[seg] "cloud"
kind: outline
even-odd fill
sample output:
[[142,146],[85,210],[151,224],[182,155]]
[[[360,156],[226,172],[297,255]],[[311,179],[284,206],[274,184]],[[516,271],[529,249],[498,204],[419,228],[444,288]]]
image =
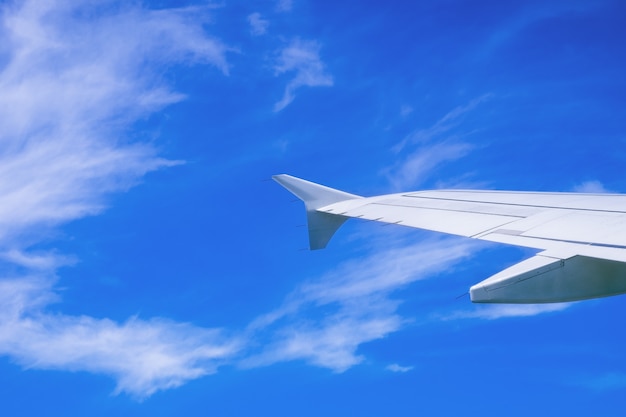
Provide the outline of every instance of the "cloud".
[[445,163],[459,159],[465,156],[472,150],[472,145],[465,143],[452,141],[439,143],[422,147],[406,156],[403,161],[388,172],[388,177],[396,190],[405,190],[423,183],[439,167]]
[[123,323],[83,316],[73,316],[45,313],[44,308],[51,302],[57,299],[51,288],[51,280],[39,278],[22,278],[15,280],[0,280],[0,354],[9,355],[18,363],[28,368],[85,371],[110,375],[117,379],[117,392],[125,392],[142,399],[160,390],[176,387],[191,379],[215,372],[221,362],[238,351],[239,343],[233,338],[225,337],[220,330],[199,328],[191,325],[159,319],[143,320],[132,318]]
[[405,373],[410,371],[415,367],[411,366],[403,366],[394,363],[387,366],[385,369],[396,373]]
[[248,20],[250,27],[251,33],[255,36],[259,36],[265,34],[269,25],[269,21],[262,18],[260,13],[256,12],[248,15]]
[[[0,353],[27,368],[83,371],[113,376],[119,391],[141,398],[217,371],[220,365],[261,366],[295,359],[340,372],[363,361],[358,347],[402,329],[409,320],[397,312],[401,301],[393,297],[406,286],[449,269],[475,252],[479,242],[447,238],[411,244],[387,242],[365,257],[344,262],[332,271],[297,287],[279,307],[254,319],[244,332],[229,332],[159,318],[145,319],[132,317],[122,322],[86,316],[72,316],[52,311],[51,306],[61,301],[55,289],[57,268],[77,261],[71,257],[54,251],[36,253],[30,248],[63,223],[104,211],[109,193],[128,190],[148,172],[182,163],[159,157],[155,147],[127,134],[133,124],[186,97],[169,87],[160,75],[168,65],[208,64],[222,74],[228,75],[227,46],[203,30],[209,19],[206,8],[148,10],[135,3],[127,5],[107,0],[89,1],[31,0],[2,6],[1,25],[3,66],[0,75],[0,138],[0,261],[8,272],[0,280]],[[460,141],[448,140],[435,144],[427,142],[449,132],[480,100],[451,111],[428,130],[418,131],[401,147],[418,144],[423,147],[412,151],[396,170],[402,181],[422,181],[438,164],[461,157],[471,149]],[[334,83],[319,56],[320,44],[296,39],[279,52],[274,71],[292,76],[274,110],[279,111],[291,103],[300,87],[329,86]],[[495,318],[513,314],[495,311],[474,314],[474,318]],[[390,364],[389,371],[402,372],[409,368]],[[284,10],[291,9],[291,2],[279,2]]]
[[394,165],[383,170],[396,190],[405,190],[411,187],[415,187],[426,181],[435,170],[445,163],[457,160],[469,154],[474,146],[459,139],[461,137],[467,135],[467,132],[460,133],[458,129],[466,115],[470,113],[482,103],[492,98],[492,94],[486,94],[472,100],[468,104],[456,107],[441,118],[430,127],[415,130],[393,147],[392,151],[398,155],[396,159],[399,160]]
[[472,100],[467,105],[458,106],[446,114],[431,126],[427,128],[418,129],[410,133],[401,141],[391,149],[396,153],[402,151],[407,145],[425,143],[431,142],[435,140],[441,139],[441,136],[447,133],[459,125],[463,121],[463,117],[474,110],[481,104],[493,98],[493,94],[485,94]]
[[286,107],[294,100],[296,90],[302,87],[333,86],[333,77],[327,73],[324,65],[319,56],[320,45],[314,41],[304,41],[299,39],[295,39],[287,46],[281,50],[278,57],[274,68],[277,76],[286,73],[295,73],[295,76],[290,80],[285,89],[283,98],[274,105],[274,111],[277,112],[282,110]]
[[35,253],[31,252],[27,252],[15,249],[12,249],[0,254],[0,260],[12,264],[31,270],[35,270],[46,271],[55,270],[60,267],[72,265],[76,263],[75,257],[60,254],[53,252],[39,252]]
[[591,180],[589,181],[585,181],[576,185],[571,189],[575,192],[586,193],[592,193],[596,194],[601,193],[610,193],[612,192],[605,188],[603,184],[599,181],[595,180]]
[[[130,318],[124,322],[51,312],[51,306],[61,300],[55,289],[56,269],[77,260],[54,251],[36,253],[28,249],[61,224],[103,211],[108,193],[128,190],[148,172],[181,163],[160,158],[152,145],[125,136],[132,124],[184,98],[159,78],[165,66],[175,64],[208,64],[227,75],[226,46],[203,31],[207,18],[203,9],[149,10],[136,5],[126,6],[104,0],[96,2],[29,1],[4,7],[1,27],[5,59],[0,79],[0,133],[3,138],[0,165],[0,261],[7,272],[0,280],[0,353],[28,368],[83,371],[108,375],[116,380],[117,390],[141,398],[216,371],[222,363],[258,366],[289,360],[301,360],[339,372],[363,361],[358,346],[401,329],[406,320],[396,312],[399,302],[391,294],[411,283],[447,268],[472,253],[470,241],[439,240],[396,248],[391,246],[364,259],[345,262],[332,272],[299,286],[280,307],[255,319],[244,332],[231,333],[158,318],[148,319]],[[282,50],[276,63],[276,74],[294,73],[276,110],[289,105],[299,87],[333,85],[320,59],[318,42],[295,40]]]
[[158,158],[150,145],[126,141],[122,136],[127,126],[167,105],[181,100],[183,96],[170,90],[159,81],[151,66],[176,62],[208,62],[226,72],[225,47],[203,35],[200,22],[194,22],[186,11],[153,11],[136,8],[123,9],[85,21],[76,17],[90,2],[28,1],[16,8],[5,7],[2,34],[8,48],[7,61],[0,76],[0,133],[3,139],[3,149],[0,157],[0,241],[40,227],[51,226],[77,218],[98,213],[103,209],[103,196],[109,192],[129,189],[147,172],[179,163]]
[[551,304],[507,304],[484,306],[477,306],[472,310],[458,311],[441,318],[444,320],[463,319],[476,319],[495,320],[503,318],[520,317],[526,317],[562,311],[570,307],[573,303],[555,303]]
[[292,10],[293,6],[293,0],[277,0],[276,3],[276,11],[281,12],[289,12]]
[[319,278],[303,284],[289,295],[281,307],[256,319],[248,328],[266,341],[260,354],[252,354],[240,363],[246,367],[267,365],[288,360],[303,360],[308,363],[341,372],[361,362],[364,358],[356,352],[361,344],[383,338],[393,332],[400,330],[408,321],[397,312],[400,302],[392,297],[395,292],[415,282],[432,276],[441,271],[449,270],[457,263],[473,254],[480,246],[479,242],[469,240],[448,238],[405,245],[388,245],[386,250],[375,250],[367,257],[344,262],[334,270]]
[[540,2],[517,10],[510,18],[501,20],[501,25],[489,31],[489,37],[480,47],[480,51],[474,53],[475,56],[482,57],[487,57],[493,53],[497,53],[499,49],[505,46],[525,31],[540,22],[558,17],[564,17],[569,18],[576,15],[590,11],[602,4],[604,2],[552,2],[544,3]]
[[219,361],[237,350],[236,338],[225,337],[220,331],[157,319],[143,320],[132,318],[123,323],[89,317],[47,313],[47,306],[59,299],[53,290],[56,268],[75,262],[74,258],[54,252],[31,252],[28,248],[42,239],[57,225],[103,211],[108,193],[126,190],[137,183],[147,172],[181,163],[158,157],[154,147],[125,135],[132,125],[166,106],[182,100],[184,96],[170,89],[160,76],[164,67],[174,64],[209,64],[225,74],[229,71],[226,59],[227,46],[206,34],[203,26],[207,21],[206,9],[148,10],[135,3],[126,5],[113,1],[50,1],[11,2],[2,6],[0,29],[3,65],[0,75],[0,135],[0,260],[5,275],[0,282],[0,352],[26,367],[96,372],[113,376],[117,380],[118,390],[142,397],[215,371]]

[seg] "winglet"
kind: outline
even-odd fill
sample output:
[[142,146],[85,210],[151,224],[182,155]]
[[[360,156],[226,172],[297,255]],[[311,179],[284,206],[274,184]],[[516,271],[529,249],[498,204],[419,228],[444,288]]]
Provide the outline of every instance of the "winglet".
[[310,250],[321,249],[325,247],[338,228],[347,220],[347,217],[323,212],[318,212],[317,209],[338,202],[362,197],[308,181],[285,174],[282,174],[271,177],[277,182],[304,202],[307,214],[307,218],[309,237]]

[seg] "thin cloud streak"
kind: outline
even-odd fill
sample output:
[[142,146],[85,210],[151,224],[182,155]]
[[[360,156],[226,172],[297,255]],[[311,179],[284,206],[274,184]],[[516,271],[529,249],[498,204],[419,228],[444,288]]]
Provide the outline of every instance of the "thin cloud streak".
[[600,181],[594,180],[588,180],[590,181],[585,181],[576,185],[571,190],[575,192],[586,193],[601,194],[606,193],[610,193],[613,191],[608,190]]
[[392,372],[399,373],[405,373],[410,371],[414,369],[414,367],[412,366],[403,366],[394,363],[387,366],[385,369]]
[[470,153],[473,148],[472,145],[461,142],[443,142],[435,144],[421,147],[416,151],[406,156],[402,163],[392,169],[388,176],[393,186],[396,190],[406,190],[424,183],[437,168],[448,162],[454,161],[463,157]]
[[269,26],[269,21],[262,18],[260,13],[256,12],[249,15],[247,19],[250,26],[251,35],[258,36],[262,35],[266,33]]
[[277,12],[289,12],[292,10],[293,6],[293,0],[277,0],[276,2],[276,6],[275,8]]
[[486,101],[492,99],[493,94],[485,94],[472,100],[468,104],[454,108],[431,126],[426,128],[418,129],[408,135],[391,149],[397,156],[398,162],[383,171],[395,189],[405,191],[410,188],[422,185],[442,164],[457,160],[467,155],[474,149],[474,145],[460,140],[468,132],[458,132],[465,117]]
[[407,145],[424,143],[428,143],[442,138],[442,135],[446,134],[461,123],[465,115],[471,112],[481,104],[493,98],[493,94],[485,94],[470,101],[468,104],[456,107],[441,118],[430,127],[416,130],[408,135],[401,141],[392,148],[393,152],[397,153],[403,150]]
[[400,330],[409,320],[401,316],[397,310],[401,302],[392,296],[395,292],[417,281],[425,279],[445,270],[450,270],[457,263],[470,256],[481,246],[479,242],[450,238],[394,247],[390,249],[375,251],[366,258],[347,261],[320,278],[303,284],[287,298],[280,308],[256,319],[249,327],[250,331],[265,339],[263,351],[259,354],[253,354],[240,362],[243,367],[265,366],[273,363],[291,360],[303,360],[311,364],[328,368],[336,372],[341,372],[363,361],[364,357],[357,352],[361,344],[382,338],[393,332]]
[[477,306],[472,310],[458,311],[440,318],[442,320],[472,319],[495,320],[504,318],[521,317],[528,317],[543,314],[563,311],[573,305],[573,303],[554,303],[552,304],[508,304],[485,306]]
[[302,87],[333,86],[333,79],[331,75],[327,73],[326,69],[319,55],[320,48],[320,44],[314,41],[304,41],[299,39],[295,39],[287,46],[281,50],[277,59],[274,69],[276,76],[287,73],[295,73],[295,76],[290,80],[285,89],[282,99],[275,103],[274,108],[274,112],[279,112],[289,105],[295,98],[295,92]]

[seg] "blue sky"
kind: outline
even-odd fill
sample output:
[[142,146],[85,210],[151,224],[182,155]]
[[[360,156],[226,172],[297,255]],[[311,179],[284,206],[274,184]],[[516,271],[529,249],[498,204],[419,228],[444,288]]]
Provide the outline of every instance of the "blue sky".
[[307,251],[304,209],[269,177],[284,172],[361,195],[436,188],[474,188],[553,191],[626,192],[623,168],[626,158],[626,4],[620,1],[428,1],[375,3],[351,1],[89,1],[27,0],[1,2],[0,20],[0,400],[10,415],[299,415],[503,415],[622,415],[626,385],[626,341],[618,321],[626,312],[623,296],[564,305],[496,306],[472,305],[464,294],[470,286],[533,254],[530,250],[357,221],[347,222],[324,251]]

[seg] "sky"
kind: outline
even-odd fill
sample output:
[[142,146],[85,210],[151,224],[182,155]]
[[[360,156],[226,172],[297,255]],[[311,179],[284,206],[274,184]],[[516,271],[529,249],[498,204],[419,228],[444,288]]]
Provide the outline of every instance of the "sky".
[[621,0],[565,1],[428,0],[387,2],[307,0],[223,1],[10,0],[0,2],[0,404],[8,415],[90,416],[383,415],[586,415],[621,416],[626,402],[626,338],[619,323],[626,314],[625,295],[562,305],[473,305],[465,294],[472,285],[534,254],[532,250],[353,220],[343,226],[323,251],[308,251],[303,205],[270,179],[273,174],[286,173],[364,196],[412,190],[450,188],[547,191],[626,192],[623,168],[626,162],[626,4]]

